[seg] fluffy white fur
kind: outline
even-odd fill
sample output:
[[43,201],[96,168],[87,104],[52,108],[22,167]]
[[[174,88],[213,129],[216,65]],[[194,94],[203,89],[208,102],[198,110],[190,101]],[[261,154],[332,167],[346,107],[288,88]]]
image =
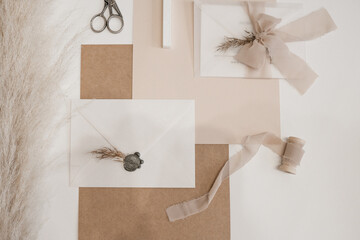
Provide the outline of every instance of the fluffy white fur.
[[60,55],[54,62],[55,48],[54,36],[45,27],[49,5],[49,1],[41,0],[0,0],[0,240],[30,240],[37,239],[38,230],[41,226],[41,201],[39,197],[40,184],[48,157],[51,142],[57,123],[55,117],[62,99],[59,85],[62,80],[64,72],[64,56]]

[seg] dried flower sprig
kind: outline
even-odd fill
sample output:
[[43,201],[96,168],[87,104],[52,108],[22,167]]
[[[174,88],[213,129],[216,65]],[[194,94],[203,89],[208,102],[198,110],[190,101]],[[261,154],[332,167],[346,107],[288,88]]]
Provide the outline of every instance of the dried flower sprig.
[[99,159],[117,159],[114,161],[118,161],[122,162],[124,158],[125,160],[126,155],[117,149],[118,148],[113,147],[111,148],[107,147],[103,147],[103,148],[98,149],[91,152],[93,154]]
[[112,146],[112,148],[106,147],[101,148],[97,150],[90,152],[95,155],[96,155],[97,158],[101,160],[106,159],[110,159],[117,162],[122,162],[124,165],[124,169],[129,172],[133,172],[138,169],[141,168],[141,165],[144,164],[144,159],[143,161],[140,157],[140,153],[138,152],[133,153],[135,154],[129,154],[127,155],[118,150],[116,147]]
[[242,39],[230,37],[225,37],[225,41],[217,47],[217,51],[221,52],[225,52],[229,49],[231,48],[235,48],[246,45],[247,44],[253,42],[256,38],[254,33],[247,31],[245,31],[247,35],[242,38]]

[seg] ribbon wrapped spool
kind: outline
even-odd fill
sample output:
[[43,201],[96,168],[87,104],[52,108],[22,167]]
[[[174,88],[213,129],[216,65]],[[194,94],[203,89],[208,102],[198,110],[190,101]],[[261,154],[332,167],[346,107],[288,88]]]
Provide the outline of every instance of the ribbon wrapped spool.
[[227,179],[232,174],[240,169],[253,158],[258,151],[261,145],[264,145],[280,156],[282,156],[282,162],[279,168],[282,171],[294,174],[296,173],[296,167],[299,165],[304,153],[303,147],[305,143],[302,139],[291,137],[285,142],[275,135],[271,133],[261,133],[263,134],[254,135],[246,137],[243,145],[243,149],[228,160],[220,171],[209,192],[202,196],[196,199],[174,205],[166,209],[168,217],[171,222],[182,219],[206,210],[215,196],[223,181]]
[[296,169],[298,165],[300,165],[301,160],[305,152],[304,152],[303,148],[305,144],[305,141],[299,138],[293,137],[289,137],[286,144],[285,151],[282,157],[282,162],[280,166],[279,165],[279,170],[289,173],[294,174],[296,174]]
[[276,28],[282,20],[266,14],[264,14],[265,7],[264,3],[254,2],[250,3],[246,3],[247,11],[253,27],[253,33],[254,39],[240,48],[237,54],[234,58],[239,62],[251,68],[258,69],[262,68],[266,62],[266,58],[270,57],[271,62],[281,73],[286,80],[299,91],[300,94],[304,94],[307,90],[311,86],[318,76],[306,63],[305,61],[291,52],[286,44],[287,42],[304,41],[315,39],[325,34],[335,30],[337,27],[332,19],[326,9],[322,8],[282,27]]

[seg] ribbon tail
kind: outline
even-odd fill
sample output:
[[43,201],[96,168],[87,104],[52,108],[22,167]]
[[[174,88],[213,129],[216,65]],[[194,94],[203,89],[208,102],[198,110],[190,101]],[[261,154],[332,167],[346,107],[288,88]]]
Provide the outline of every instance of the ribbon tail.
[[265,3],[263,2],[246,2],[244,3],[245,11],[247,12],[255,32],[260,32],[261,30],[261,28],[258,22],[258,18],[259,14],[264,13],[265,9]]
[[304,60],[289,51],[286,58],[278,57],[276,56],[272,56],[272,62],[275,67],[279,70],[284,77],[289,83],[291,85],[296,88],[298,92],[302,95],[306,93],[306,91],[310,88],[317,78],[318,76],[307,64]]
[[289,83],[291,85],[296,88],[298,92],[302,95],[308,90],[317,78],[318,76],[308,65],[305,61],[296,55],[292,53],[284,42],[280,38],[272,36],[266,39],[266,46],[268,47],[270,56],[271,56],[272,63],[280,72],[283,76]]
[[337,29],[337,27],[327,10],[322,8],[309,14],[299,19],[287,24],[286,25],[275,30],[275,34],[279,37],[285,42],[303,41],[312,40],[322,36],[328,33]]
[[290,173],[295,173],[294,170],[299,163],[302,157],[304,152],[302,149],[304,144],[303,142],[295,141],[289,145],[290,141],[284,142],[278,137],[271,133],[264,133],[256,135],[248,136],[243,146],[243,149],[228,160],[222,168],[209,192],[199,198],[171,206],[165,210],[170,221],[173,222],[201,212],[207,209],[214,198],[223,181],[227,179],[232,174],[240,169],[252,159],[262,145],[263,145],[269,148],[275,153],[283,157],[283,161],[279,168],[282,171]]

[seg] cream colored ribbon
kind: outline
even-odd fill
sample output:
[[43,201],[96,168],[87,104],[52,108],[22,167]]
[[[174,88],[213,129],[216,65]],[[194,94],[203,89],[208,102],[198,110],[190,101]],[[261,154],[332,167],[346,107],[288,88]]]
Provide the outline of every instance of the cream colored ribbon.
[[282,27],[276,29],[276,27],[282,20],[263,13],[265,8],[264,3],[254,2],[248,3],[246,5],[256,39],[256,40],[241,47],[235,58],[239,62],[255,69],[262,68],[266,62],[267,57],[269,56],[273,65],[280,71],[284,78],[303,95],[313,83],[318,76],[301,58],[289,51],[286,42],[305,41],[314,39],[319,37],[336,29],[337,27],[332,19],[326,9],[322,8]]
[[173,222],[201,212],[207,209],[221,185],[223,181],[227,179],[232,174],[241,168],[253,158],[253,157],[258,151],[261,145],[263,145],[269,148],[274,152],[282,157],[282,162],[279,168],[282,171],[294,174],[296,173],[296,167],[299,165],[304,153],[303,147],[305,143],[303,140],[293,137],[288,138],[287,142],[283,142],[280,138],[271,133],[263,133],[258,135],[248,136],[244,142],[242,150],[229,159],[225,164],[219,173],[209,192],[199,198],[171,206],[166,210],[169,221]]

